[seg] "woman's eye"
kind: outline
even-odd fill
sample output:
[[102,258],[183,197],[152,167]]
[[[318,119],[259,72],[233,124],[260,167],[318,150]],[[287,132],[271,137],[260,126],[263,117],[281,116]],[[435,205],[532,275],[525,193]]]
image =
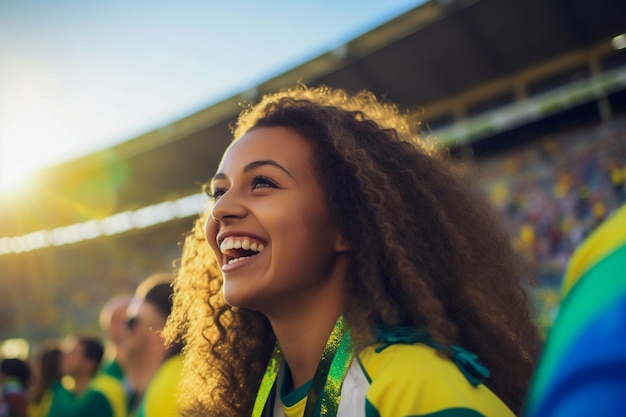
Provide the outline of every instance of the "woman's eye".
[[212,200],[215,201],[219,199],[226,191],[225,189],[221,188],[213,188],[209,186],[204,187],[204,189],[205,194]]
[[210,196],[214,201],[218,200],[226,191],[225,189],[217,189],[213,191]]
[[276,184],[274,182],[263,176],[255,176],[252,180],[252,189],[267,188],[276,188]]

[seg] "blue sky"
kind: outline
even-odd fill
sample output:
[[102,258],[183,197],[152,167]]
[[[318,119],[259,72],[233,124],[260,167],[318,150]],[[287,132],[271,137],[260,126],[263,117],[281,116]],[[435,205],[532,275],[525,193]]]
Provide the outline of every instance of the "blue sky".
[[0,189],[14,182],[33,169],[66,161],[127,140],[176,120],[253,86],[335,47],[420,4],[424,0],[408,0],[228,1],[64,0],[0,0]]

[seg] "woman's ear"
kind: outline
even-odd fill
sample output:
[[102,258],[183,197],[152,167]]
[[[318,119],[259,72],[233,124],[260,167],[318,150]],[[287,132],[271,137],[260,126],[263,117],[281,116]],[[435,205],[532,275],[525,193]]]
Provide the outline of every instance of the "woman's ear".
[[345,239],[341,233],[338,233],[337,238],[336,236],[335,249],[336,251],[341,253],[345,252],[349,252],[351,248],[349,244],[346,239]]

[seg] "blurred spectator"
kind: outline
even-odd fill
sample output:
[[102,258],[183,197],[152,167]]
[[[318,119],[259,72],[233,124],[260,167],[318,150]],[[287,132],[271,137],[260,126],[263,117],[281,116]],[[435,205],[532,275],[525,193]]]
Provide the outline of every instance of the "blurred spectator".
[[27,389],[31,373],[28,363],[18,358],[7,358],[0,361],[0,386],[2,390],[2,396],[0,402],[0,417],[26,417],[28,404]]
[[62,353],[60,348],[56,342],[50,341],[43,344],[38,354],[34,356],[31,364],[32,374],[32,379],[29,391],[29,398],[28,417],[52,417],[57,416],[69,409],[74,398],[71,393],[64,388],[61,383],[62,374],[61,369],[61,357]]
[[121,363],[124,359],[123,352],[119,347],[122,342],[124,336],[127,316],[127,309],[130,304],[132,297],[130,294],[118,295],[112,298],[102,307],[99,317],[99,321],[101,328],[105,334],[105,350],[102,367],[102,371],[122,381],[124,377]]
[[[484,192],[501,212],[509,233],[514,237],[516,248],[525,254],[535,265],[542,292],[551,291],[557,295],[566,266],[573,252],[589,234],[626,200],[626,189],[624,185],[626,153],[626,120],[618,119],[611,123],[590,126],[563,131],[557,134],[526,142],[522,145],[502,152],[482,156],[476,162],[476,167],[480,172]],[[544,316],[553,317],[558,305],[558,297],[543,296],[533,298],[539,303],[538,310]],[[550,326],[552,321],[540,316],[537,320]],[[548,299],[552,304],[540,305]]]
[[151,276],[142,282],[137,288],[133,301],[129,308],[128,335],[122,347],[126,350],[127,359],[125,371],[137,392],[137,396],[131,410],[131,414],[140,417],[163,417],[178,416],[177,392],[182,366],[181,345],[175,344],[167,347],[161,333],[172,308],[172,301],[173,289],[171,285],[172,275],[168,273],[160,273]]
[[562,290],[563,298],[559,312],[548,338],[535,374],[526,408],[525,417],[555,417],[588,416],[619,417],[624,415],[624,396],[626,392],[626,275],[626,204],[592,233],[575,252],[568,266]]
[[64,375],[71,376],[75,382],[72,391],[76,398],[71,407],[60,415],[64,417],[124,417],[126,413],[126,394],[121,381],[102,372],[98,372],[104,352],[104,347],[98,339],[87,337],[71,337],[68,341],[61,360],[61,367]]
[[615,192],[618,197],[620,202],[626,202],[626,162],[620,162],[613,158],[610,163],[610,171],[611,181],[614,188]]

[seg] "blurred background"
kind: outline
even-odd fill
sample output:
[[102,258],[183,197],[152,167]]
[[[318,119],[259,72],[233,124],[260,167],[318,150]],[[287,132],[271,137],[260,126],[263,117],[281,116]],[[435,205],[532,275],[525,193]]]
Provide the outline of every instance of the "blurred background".
[[484,0],[265,2],[132,2],[111,1],[100,6],[78,1],[5,1],[0,5],[0,342],[13,349],[81,331],[98,331],[98,312],[111,296],[132,291],[141,280],[156,271],[172,270],[180,256],[181,244],[195,217],[208,204],[199,187],[211,177],[230,138],[229,126],[245,103],[298,82],[357,90],[367,89],[420,114],[426,138],[449,148],[476,175],[482,190],[499,212],[516,248],[534,263],[539,286],[532,290],[539,325],[547,332],[557,310],[563,270],[573,250],[593,228],[626,200],[626,2],[611,0]]

